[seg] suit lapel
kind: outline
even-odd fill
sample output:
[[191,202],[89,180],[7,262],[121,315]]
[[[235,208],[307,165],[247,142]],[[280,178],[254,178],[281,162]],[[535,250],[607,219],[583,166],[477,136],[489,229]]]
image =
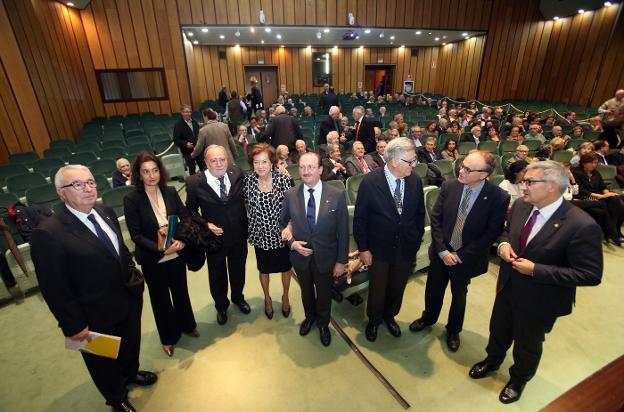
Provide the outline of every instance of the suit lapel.
[[564,225],[568,206],[565,201],[562,204],[545,223],[539,231],[529,242],[526,247],[524,254],[526,254],[531,251],[534,246],[538,248],[544,244],[545,240],[551,237]]
[[[394,199],[394,195],[391,191],[385,175],[385,169],[384,172],[375,176],[377,179],[377,184],[382,187],[382,191],[385,195],[386,200],[390,207],[389,210],[393,210],[393,215],[399,216],[397,208]],[[407,182],[404,178],[404,193],[403,206],[408,203],[408,191]]]
[[303,226],[306,233],[310,233],[307,221],[307,205],[305,205],[305,200],[303,192],[306,188],[305,184],[301,183],[299,188],[297,191],[296,199],[295,200],[296,204],[295,206],[298,211],[304,212],[300,215],[297,213],[292,213],[293,216],[301,216],[304,221],[302,226]]
[[[81,221],[64,206],[62,210],[59,214],[59,219],[66,227],[68,232],[79,238],[81,242],[85,242],[100,251],[101,255],[113,257],[111,253],[95,234]],[[123,239],[121,234],[112,223],[110,217],[98,207],[94,207],[94,209],[102,217],[117,236],[121,251]]]
[[525,224],[528,219],[533,206],[528,203],[523,203],[522,207],[516,212],[517,218],[511,219],[511,226],[509,229],[509,241],[514,251],[520,251],[520,236],[523,228]]
[[219,195],[218,196],[209,184],[208,186],[207,180],[207,176],[205,172],[200,172],[199,175],[201,175],[199,186],[201,188],[206,192],[207,192],[208,196],[213,198],[216,202],[221,202]]

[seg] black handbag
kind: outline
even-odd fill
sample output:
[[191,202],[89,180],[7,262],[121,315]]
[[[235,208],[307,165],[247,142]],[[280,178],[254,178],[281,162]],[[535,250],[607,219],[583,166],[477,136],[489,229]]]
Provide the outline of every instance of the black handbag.
[[207,229],[204,221],[198,217],[194,216],[190,218],[184,219],[178,224],[174,238],[183,242],[186,246],[181,250],[177,252],[184,260],[189,270],[194,271],[198,271],[204,265],[206,258],[206,254],[212,254],[218,252],[222,247],[222,240]]

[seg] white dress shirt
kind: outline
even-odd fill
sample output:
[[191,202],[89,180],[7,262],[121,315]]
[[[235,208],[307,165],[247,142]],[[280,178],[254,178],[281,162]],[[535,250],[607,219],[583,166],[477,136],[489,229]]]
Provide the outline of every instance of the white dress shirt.
[[96,220],[109,238],[118,254],[120,253],[119,245],[119,241],[115,232],[103,218],[93,209],[88,213],[84,213],[73,208],[67,204],[65,204],[68,210],[78,218],[82,223],[86,225],[89,230],[97,237],[97,233],[94,224],[87,218],[91,214],[95,215]]
[[322,181],[319,181],[314,187],[310,187],[305,184],[302,185],[304,198],[304,211],[307,216],[307,207],[310,195],[308,191],[310,189],[314,189],[313,195],[315,200],[315,204],[316,208],[315,213],[315,220],[318,224],[318,214],[321,202],[322,188]]
[[[205,174],[208,185],[214,190],[218,197],[222,196],[221,195],[219,178],[211,174],[207,168]],[[224,175],[224,181],[226,189],[226,193],[230,193],[231,185],[227,171]]]

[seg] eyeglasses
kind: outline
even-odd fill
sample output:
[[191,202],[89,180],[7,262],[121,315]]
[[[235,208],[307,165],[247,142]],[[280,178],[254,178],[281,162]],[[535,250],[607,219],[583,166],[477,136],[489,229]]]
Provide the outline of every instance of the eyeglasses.
[[534,183],[543,182],[547,182],[547,180],[539,179],[524,179],[519,182],[519,183],[528,187],[531,187]]
[[87,186],[90,188],[95,188],[97,185],[96,181],[92,179],[87,179],[89,180],[83,181],[77,180],[63,186],[60,187],[63,188],[67,188],[71,186],[75,189],[78,190],[84,190],[85,186]]
[[411,166],[413,166],[417,163],[417,159],[410,160],[400,159],[402,161],[406,163]]
[[464,170],[466,173],[479,172],[489,172],[486,170],[478,169],[470,169],[470,168],[466,166],[462,163],[462,164],[460,167],[460,169]]

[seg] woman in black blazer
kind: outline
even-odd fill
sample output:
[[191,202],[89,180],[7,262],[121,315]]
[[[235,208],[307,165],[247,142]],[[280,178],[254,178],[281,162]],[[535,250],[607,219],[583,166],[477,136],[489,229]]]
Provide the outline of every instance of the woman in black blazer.
[[173,355],[174,347],[182,333],[198,337],[196,326],[187,286],[185,261],[176,253],[186,245],[177,239],[165,250],[159,250],[157,233],[160,227],[167,224],[168,216],[175,215],[180,219],[190,216],[175,189],[166,185],[169,176],[160,159],[151,152],[141,152],[137,157],[132,167],[132,181],[136,189],[124,197],[124,208],[127,227],[136,246],[135,258],[141,266],[148,286],[154,317],[164,352],[169,356]]

